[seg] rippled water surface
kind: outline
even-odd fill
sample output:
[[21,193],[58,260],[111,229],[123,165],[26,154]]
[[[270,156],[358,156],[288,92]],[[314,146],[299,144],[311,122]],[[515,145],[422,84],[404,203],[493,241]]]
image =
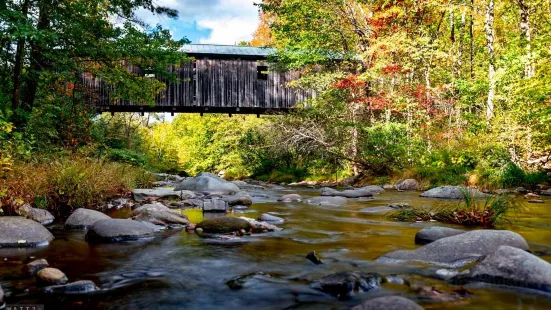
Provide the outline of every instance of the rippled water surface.
[[[10,303],[45,303],[48,309],[88,308],[119,309],[344,309],[375,296],[397,294],[411,298],[428,309],[551,309],[551,295],[526,290],[488,285],[473,285],[468,287],[475,295],[461,301],[439,302],[424,298],[404,285],[384,284],[380,289],[357,295],[348,301],[341,301],[310,288],[311,282],[337,271],[354,270],[379,273],[384,275],[395,274],[405,278],[414,286],[434,286],[443,291],[450,291],[456,288],[432,277],[436,269],[426,265],[380,265],[372,261],[379,256],[398,249],[415,249],[414,234],[423,227],[435,223],[399,223],[386,220],[381,214],[367,214],[358,211],[363,208],[403,202],[415,205],[437,205],[442,201],[420,198],[418,192],[386,191],[372,200],[353,200],[344,207],[327,207],[311,206],[301,203],[278,203],[276,198],[284,194],[297,192],[306,196],[318,196],[317,192],[310,189],[267,189],[252,192],[264,194],[269,198],[254,198],[255,204],[242,214],[231,214],[255,218],[266,211],[286,219],[281,232],[250,236],[235,240],[204,239],[182,230],[165,232],[152,240],[124,244],[90,245],[84,241],[84,232],[65,232],[61,226],[50,227],[56,238],[48,247],[37,249],[0,249],[0,283],[6,292]],[[105,290],[101,293],[83,298],[55,298],[42,296],[36,288],[34,279],[27,277],[21,270],[23,265],[35,258],[46,258],[51,265],[64,271],[71,281],[92,280]],[[532,204],[510,224],[502,227],[519,233],[526,238],[535,254],[551,263],[551,199],[544,204]],[[315,250],[324,261],[323,265],[315,265],[305,259],[306,254]],[[244,277],[242,289],[232,289],[225,283],[237,277]],[[193,222],[201,221],[204,214],[194,209],[185,212]],[[123,210],[111,215],[119,217],[126,216],[127,211]]]

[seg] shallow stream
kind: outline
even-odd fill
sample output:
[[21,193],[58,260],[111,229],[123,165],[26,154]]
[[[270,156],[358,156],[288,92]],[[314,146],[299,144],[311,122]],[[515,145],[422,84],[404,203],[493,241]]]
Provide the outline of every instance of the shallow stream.
[[[441,204],[442,200],[420,198],[418,192],[386,191],[372,199],[350,199],[351,203],[342,207],[326,207],[312,206],[302,203],[278,203],[277,198],[286,193],[298,193],[304,196],[318,196],[318,192],[312,189],[275,187],[271,189],[249,191],[253,194],[267,195],[263,198],[253,197],[254,204],[242,214],[230,214],[255,218],[264,213],[269,212],[285,219],[282,232],[248,236],[235,240],[206,239],[182,230],[165,232],[152,240],[121,244],[91,245],[84,241],[84,232],[65,231],[61,224],[50,227],[56,238],[48,247],[33,249],[0,249],[0,282],[10,303],[29,304],[47,304],[46,309],[304,309],[345,309],[375,296],[397,294],[409,297],[428,309],[551,309],[551,295],[515,288],[490,285],[472,285],[467,288],[475,294],[461,301],[444,302],[432,300],[422,296],[404,285],[389,284],[370,292],[359,294],[347,301],[340,301],[331,296],[310,288],[311,282],[338,271],[355,270],[379,273],[385,275],[396,274],[406,279],[414,286],[434,286],[442,291],[450,291],[457,288],[435,278],[435,267],[418,264],[384,265],[372,262],[378,257],[396,249],[415,249],[414,235],[421,228],[436,223],[400,223],[387,220],[380,214],[370,214],[359,212],[362,208],[386,205],[390,203],[408,203],[415,206]],[[102,293],[83,297],[46,297],[36,288],[35,281],[22,271],[23,265],[36,258],[46,258],[51,266],[64,271],[71,281],[92,280],[105,289]],[[547,199],[544,204],[531,204],[510,223],[502,227],[519,233],[529,242],[532,252],[551,263],[551,200]],[[323,265],[315,265],[304,257],[311,251],[316,251],[323,261]],[[191,221],[197,223],[203,219],[202,211],[188,210],[187,214]],[[231,288],[226,282],[244,276],[240,289]],[[129,210],[121,210],[110,214],[114,217],[127,217]]]

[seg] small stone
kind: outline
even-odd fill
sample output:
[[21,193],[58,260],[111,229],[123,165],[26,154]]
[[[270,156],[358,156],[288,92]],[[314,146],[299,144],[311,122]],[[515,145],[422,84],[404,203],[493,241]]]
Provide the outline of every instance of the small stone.
[[36,276],[37,278],[37,282],[41,285],[45,286],[52,285],[60,285],[65,284],[69,281],[68,280],[67,276],[61,271],[59,269],[47,267],[37,272]]
[[301,195],[297,194],[288,194],[279,198],[278,201],[283,202],[301,202],[302,200],[302,199]]
[[315,251],[311,251],[313,252],[308,253],[306,257],[309,260],[313,263],[317,265],[323,264],[323,263],[319,257],[317,255]]
[[350,271],[340,272],[330,275],[315,282],[312,286],[313,288],[324,292],[334,296],[342,300],[348,299],[352,296],[360,292],[366,292],[378,288],[382,281],[382,278],[379,274]]
[[524,198],[528,199],[529,200],[538,200],[542,198],[538,195],[533,193],[529,193],[525,195],[524,194]]
[[274,216],[266,213],[259,216],[258,220],[261,221],[262,221],[275,224],[283,224],[285,220],[284,219],[280,217]]
[[48,262],[44,259],[37,259],[39,260],[35,260],[27,264],[24,268],[24,272],[28,273],[33,276],[35,276],[37,272],[49,266]]
[[48,294],[61,295],[74,295],[87,294],[95,292],[99,290],[99,289],[94,282],[87,280],[81,280],[83,281],[78,281],[70,283],[65,285],[61,285],[49,286],[44,288],[44,293]]
[[527,203],[546,203],[542,200],[538,199],[532,199],[527,201],[529,202]]
[[414,302],[406,298],[398,296],[385,296],[368,300],[357,306],[350,309],[353,310],[423,310],[423,308]]
[[203,212],[226,212],[227,210],[227,202],[223,200],[219,199],[206,199],[208,200],[204,200],[203,208]]

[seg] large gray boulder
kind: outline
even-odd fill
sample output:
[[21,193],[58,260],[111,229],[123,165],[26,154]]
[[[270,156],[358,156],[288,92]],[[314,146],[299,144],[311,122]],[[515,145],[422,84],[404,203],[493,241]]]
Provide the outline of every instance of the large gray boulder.
[[320,190],[321,194],[321,196],[328,196],[339,197],[352,198],[371,197],[373,196],[373,192],[365,189],[358,189],[339,191],[331,188],[325,187]]
[[447,227],[437,226],[433,226],[429,227],[426,227],[417,232],[415,236],[415,243],[424,245],[446,237],[454,236],[460,234],[465,233],[465,230],[457,229]]
[[359,188],[361,190],[368,191],[372,193],[374,195],[382,193],[385,189],[381,186],[377,185],[368,185],[370,186],[366,186]]
[[199,233],[216,234],[226,234],[231,233],[242,230],[250,231],[252,227],[250,223],[246,220],[240,218],[230,217],[218,217],[216,218],[207,219],[196,225],[195,231]]
[[406,203],[396,203],[392,204],[389,204],[386,206],[373,207],[365,208],[360,209],[359,212],[366,213],[378,213],[389,212],[408,208],[412,208],[412,206]]
[[184,226],[190,223],[187,217],[178,211],[169,208],[161,204],[148,204],[140,207],[134,210],[131,215],[131,219],[138,221],[143,221],[151,223],[156,225],[172,227],[173,226]]
[[411,300],[403,297],[397,296],[385,296],[368,300],[357,306],[350,309],[353,310],[421,310],[424,308],[419,305]]
[[373,273],[368,273],[352,271],[347,271],[345,272],[339,272],[328,276],[317,281],[312,284],[312,288],[319,290],[334,296],[340,299],[348,299],[357,293],[370,291],[378,287],[382,283],[382,278],[379,274]]
[[69,229],[86,229],[91,226],[96,222],[100,220],[107,219],[111,218],[105,214],[98,211],[83,208],[79,208],[74,211],[65,222],[65,227]]
[[203,212],[226,212],[228,208],[228,203],[225,201],[221,199],[205,199],[203,203]]
[[233,193],[241,191],[238,186],[219,177],[213,174],[207,173],[202,173],[195,177],[184,180],[175,187],[174,191],[185,190],[195,191],[202,192],[218,192]]
[[501,285],[507,285],[518,286],[545,291],[551,294],[551,264],[521,249],[509,246],[500,246],[496,251],[488,256],[481,262],[472,268],[451,279],[452,283],[461,284],[465,284],[471,282],[486,282]]
[[424,192],[419,196],[424,197],[432,198],[455,199],[464,199],[464,192],[468,193],[475,198],[486,198],[491,196],[484,193],[475,188],[466,188],[455,186],[440,186],[442,187],[437,187]]
[[140,203],[148,200],[169,199],[178,199],[182,198],[182,193],[178,191],[164,188],[158,188],[156,189],[136,189],[132,190],[132,196],[135,201]]
[[529,246],[523,237],[516,233],[504,230],[475,230],[437,240],[422,247],[414,250],[400,250],[386,254],[377,259],[378,262],[387,263],[411,262],[413,261],[433,264],[446,267],[457,268],[481,259],[497,250],[499,246],[506,245],[516,247],[524,250],[528,250]]
[[328,206],[340,206],[345,205],[349,202],[346,198],[342,197],[323,196],[321,197],[313,197],[306,200],[306,204],[307,203],[311,205]]
[[55,218],[51,213],[46,210],[43,209],[33,208],[28,204],[24,204],[18,211],[19,213],[27,218],[35,221],[43,225],[48,225],[52,223],[55,219]]
[[396,182],[395,187],[397,190],[408,191],[414,191],[419,189],[419,184],[417,180],[413,179],[407,179],[403,180],[398,180],[400,181]]
[[44,226],[43,226],[35,221],[22,217],[12,216],[0,217],[0,248],[9,247],[14,247],[18,248],[27,247],[33,247],[46,245],[55,238]]
[[99,220],[90,227],[86,235],[86,240],[91,243],[108,243],[128,241],[132,241],[152,237],[154,231],[148,226],[138,221],[126,219],[106,219],[102,220]]
[[252,232],[257,233],[280,231],[283,229],[272,224],[262,221],[258,221],[251,218],[245,217],[241,217],[239,218],[245,220],[250,223],[252,228]]
[[258,219],[260,221],[267,222],[273,224],[282,224],[286,221],[283,218],[279,217],[267,213],[263,213],[265,214],[260,215]]

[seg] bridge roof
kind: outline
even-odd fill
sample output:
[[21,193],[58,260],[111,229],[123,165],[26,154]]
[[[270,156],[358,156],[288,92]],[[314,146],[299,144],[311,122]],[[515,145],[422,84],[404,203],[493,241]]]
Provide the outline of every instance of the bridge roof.
[[272,48],[255,47],[247,46],[225,45],[203,44],[187,44],[182,47],[182,51],[188,54],[197,55],[209,55],[232,56],[241,56],[256,57],[265,58],[276,51]]

